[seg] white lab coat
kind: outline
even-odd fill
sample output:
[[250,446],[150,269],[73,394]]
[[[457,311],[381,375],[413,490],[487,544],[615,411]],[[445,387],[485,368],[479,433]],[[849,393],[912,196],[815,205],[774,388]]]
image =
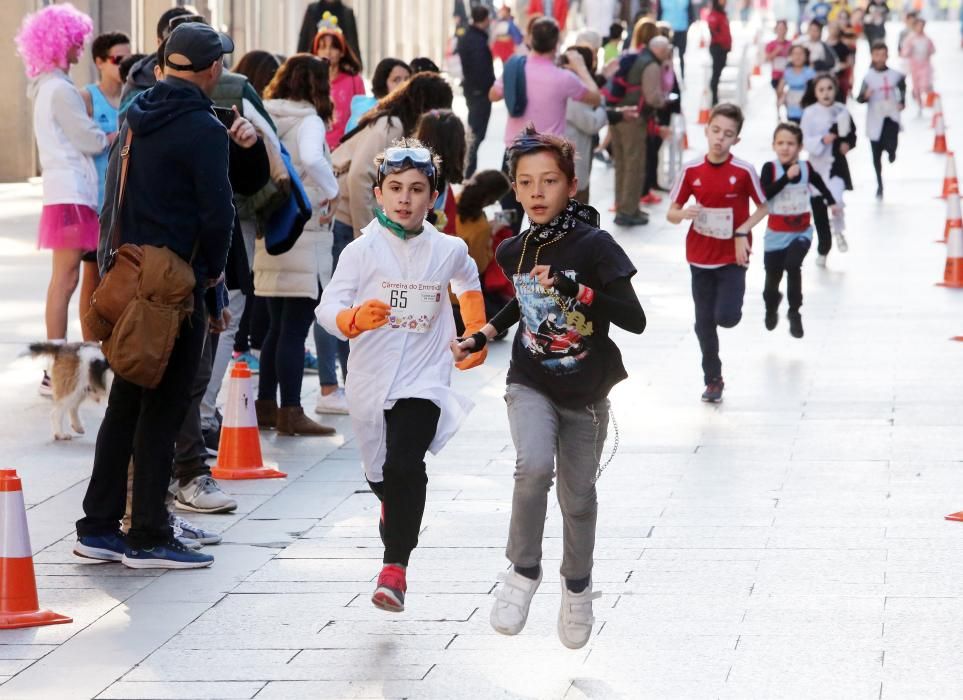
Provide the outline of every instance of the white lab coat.
[[[429,449],[436,455],[454,434],[474,403],[450,389],[453,359],[448,345],[456,336],[450,300],[443,292],[441,306],[430,328],[425,333],[413,333],[385,327],[363,333],[350,341],[346,394],[353,429],[358,441],[366,478],[373,482],[382,482],[386,435],[383,412],[402,398],[431,399],[441,410],[437,431]],[[450,284],[456,296],[472,290],[480,291],[478,270],[463,240],[440,233],[426,222],[421,235],[403,241],[374,220],[343,251],[330,283],[324,290],[316,314],[319,323],[337,338],[346,339],[335,322],[338,312],[372,298],[387,300],[382,281],[437,282],[445,289]]]

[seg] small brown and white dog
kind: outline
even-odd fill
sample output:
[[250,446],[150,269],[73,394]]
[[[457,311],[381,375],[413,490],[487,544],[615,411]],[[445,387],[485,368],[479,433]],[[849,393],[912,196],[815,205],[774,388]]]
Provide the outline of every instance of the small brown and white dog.
[[65,417],[69,414],[71,427],[76,434],[84,434],[85,430],[79,414],[79,406],[87,397],[99,402],[109,395],[113,375],[99,345],[95,343],[69,343],[59,344],[47,342],[30,344],[29,351],[33,357],[49,357],[51,361],[49,372],[52,388],[53,408],[51,412],[51,424],[54,440],[69,440],[73,437],[65,429]]

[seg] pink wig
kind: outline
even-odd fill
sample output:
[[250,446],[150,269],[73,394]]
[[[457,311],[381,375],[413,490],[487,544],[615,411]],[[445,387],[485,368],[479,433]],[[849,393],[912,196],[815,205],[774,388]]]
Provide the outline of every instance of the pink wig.
[[65,70],[69,68],[68,55],[72,48],[82,47],[93,31],[93,24],[90,17],[74,8],[70,3],[48,6],[25,17],[15,38],[18,52],[24,62],[27,76],[31,78],[58,68]]

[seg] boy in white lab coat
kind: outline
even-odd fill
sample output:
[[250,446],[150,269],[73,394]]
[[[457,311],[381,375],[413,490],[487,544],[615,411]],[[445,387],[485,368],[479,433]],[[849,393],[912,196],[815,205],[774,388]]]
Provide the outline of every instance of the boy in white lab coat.
[[[440,233],[424,220],[438,194],[436,187],[440,159],[418,141],[404,138],[377,158],[377,216],[342,253],[331,282],[323,292],[316,318],[328,332],[351,343],[346,386],[346,397],[367,480],[382,503],[381,530],[385,547],[384,564],[372,602],[386,611],[403,611],[408,559],[417,542],[426,500],[427,477],[424,458],[428,450],[436,454],[457,430],[473,403],[449,389],[453,360],[449,349],[457,336],[448,291],[449,284],[459,300],[467,336],[477,332],[486,322],[478,272],[463,240]],[[482,364],[485,356],[482,352],[456,364],[462,370]]]

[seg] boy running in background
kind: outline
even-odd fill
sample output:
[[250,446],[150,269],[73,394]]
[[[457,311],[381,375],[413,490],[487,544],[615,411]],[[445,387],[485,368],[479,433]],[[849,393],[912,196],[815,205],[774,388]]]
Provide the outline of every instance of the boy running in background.
[[[695,329],[702,353],[702,366],[706,388],[701,400],[714,403],[721,401],[724,386],[719,350],[718,327],[733,328],[741,319],[745,288],[745,277],[751,249],[751,228],[767,215],[766,198],[752,164],[733,157],[729,150],[738,142],[744,119],[741,109],[729,102],[714,107],[705,130],[709,149],[705,158],[685,165],[670,195],[672,202],[666,219],[675,225],[685,220],[691,221],[686,240],[686,255],[692,278],[692,293],[695,309]],[[749,210],[750,198],[758,206],[750,217]],[[693,206],[685,206],[691,196],[697,201]]]
[[906,83],[904,74],[887,66],[888,49],[884,41],[878,41],[873,44],[871,50],[871,67],[864,78],[857,97],[858,102],[867,104],[867,135],[871,142],[872,156],[878,187],[876,195],[880,200],[883,196],[882,167],[882,153],[887,152],[890,164],[895,161],[899,134],[901,130],[901,112],[905,107]]

